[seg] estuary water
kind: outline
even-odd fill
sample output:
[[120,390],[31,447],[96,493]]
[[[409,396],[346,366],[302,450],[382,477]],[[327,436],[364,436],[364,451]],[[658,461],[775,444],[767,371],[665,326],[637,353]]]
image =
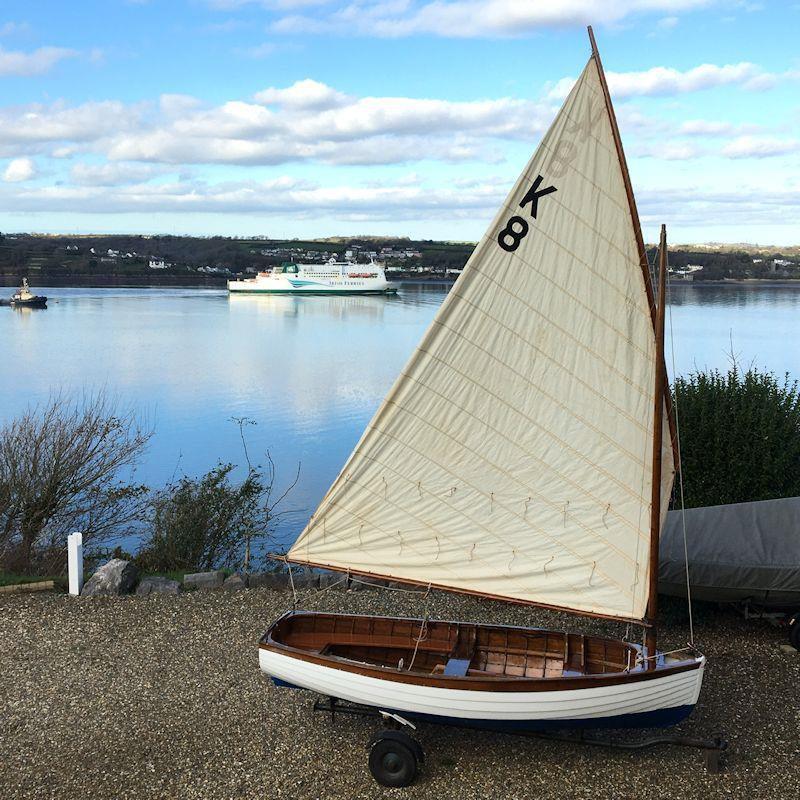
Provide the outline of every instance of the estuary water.
[[[52,299],[45,311],[0,308],[0,424],[57,390],[90,390],[104,387],[148,419],[156,430],[136,477],[156,488],[177,476],[202,474],[219,462],[245,463],[236,417],[254,422],[243,426],[252,460],[264,463],[267,450],[276,463],[278,490],[290,483],[300,464],[300,476],[284,507],[295,511],[281,520],[277,533],[282,542],[292,539],[327,489],[444,298],[448,287],[440,284],[403,284],[397,297],[353,297],[229,296],[224,290],[164,289],[35,288]],[[731,351],[739,361],[800,378],[800,287],[677,285],[671,289],[671,319],[667,319],[667,361],[673,375],[671,343],[674,347],[675,373],[684,374],[707,367],[727,369]]]

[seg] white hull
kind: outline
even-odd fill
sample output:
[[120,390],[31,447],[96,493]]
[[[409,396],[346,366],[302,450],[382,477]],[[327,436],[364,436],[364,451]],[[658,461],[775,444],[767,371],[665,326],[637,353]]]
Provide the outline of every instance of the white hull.
[[260,652],[260,666],[263,671],[279,681],[351,702],[441,721],[486,727],[533,728],[562,727],[621,727],[633,724],[640,726],[673,724],[688,714],[696,703],[702,683],[705,657],[698,657],[699,668],[643,680],[631,680],[614,685],[568,690],[523,692],[462,690],[419,685],[376,678],[298,659],[262,648]]

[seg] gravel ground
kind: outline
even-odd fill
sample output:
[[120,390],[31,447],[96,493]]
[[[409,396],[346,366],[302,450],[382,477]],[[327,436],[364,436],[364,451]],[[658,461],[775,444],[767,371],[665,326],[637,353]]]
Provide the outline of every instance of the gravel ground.
[[[428,758],[420,780],[407,790],[382,790],[367,771],[365,745],[378,723],[370,719],[341,718],[334,727],[327,716],[311,713],[312,694],[275,688],[258,672],[256,643],[266,625],[291,604],[287,593],[265,590],[196,592],[174,597],[72,598],[58,593],[0,598],[0,799],[21,798],[137,798],[373,798],[377,797],[438,798],[639,798],[800,798],[799,656],[780,652],[783,632],[708,606],[698,606],[697,639],[710,659],[698,709],[679,731],[694,736],[724,735],[731,742],[722,774],[706,774],[699,752],[673,746],[631,753],[426,725],[418,734]],[[434,592],[429,598],[386,591],[342,592],[334,589],[299,604],[317,609],[414,615],[538,625],[619,634],[618,626]],[[682,609],[669,605],[662,646],[679,645],[688,638]]]

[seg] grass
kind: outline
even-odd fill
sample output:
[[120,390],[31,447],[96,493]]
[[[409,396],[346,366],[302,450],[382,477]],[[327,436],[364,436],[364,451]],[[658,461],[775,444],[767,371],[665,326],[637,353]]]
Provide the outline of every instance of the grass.
[[66,584],[66,579],[62,576],[39,576],[23,575],[6,572],[0,572],[0,586],[4,586],[38,582],[50,580],[55,581],[58,586]]

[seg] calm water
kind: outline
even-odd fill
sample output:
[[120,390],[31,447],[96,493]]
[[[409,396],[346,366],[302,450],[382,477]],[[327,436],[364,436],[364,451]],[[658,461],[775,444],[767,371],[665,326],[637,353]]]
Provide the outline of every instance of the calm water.
[[[52,298],[47,311],[19,311],[0,307],[0,422],[59,388],[76,389],[106,387],[150,417],[157,430],[137,477],[157,487],[175,475],[203,473],[219,460],[243,463],[239,431],[231,417],[248,417],[258,424],[246,428],[250,452],[260,460],[268,449],[277,463],[279,487],[290,481],[300,462],[300,480],[287,505],[298,511],[281,522],[280,536],[289,540],[325,492],[445,296],[445,286],[404,284],[398,297],[229,297],[225,291],[194,289],[36,289]],[[681,374],[705,367],[727,367],[731,344],[739,361],[800,377],[800,288],[678,286],[672,290],[672,315],[676,370]]]

